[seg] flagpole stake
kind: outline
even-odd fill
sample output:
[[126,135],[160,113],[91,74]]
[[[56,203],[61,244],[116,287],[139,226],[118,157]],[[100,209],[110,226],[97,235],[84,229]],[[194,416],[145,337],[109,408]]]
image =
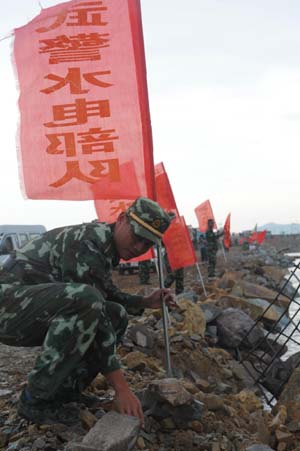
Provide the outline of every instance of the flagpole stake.
[[[166,368],[167,376],[172,378],[173,374],[171,364],[170,351],[168,331],[168,311],[167,306],[164,300],[163,299],[162,304],[163,327],[164,331],[165,349],[166,361]],[[157,245],[156,249],[157,249],[158,266],[158,270],[159,282],[160,288],[164,288],[163,273],[162,254],[161,250],[161,246]]]
[[207,298],[207,293],[205,287],[202,275],[199,267],[199,263],[197,261],[196,265],[198,272],[201,284],[202,284],[202,287],[205,295]]
[[225,254],[225,252],[223,242],[220,242],[221,247],[225,263],[227,263],[227,258]]

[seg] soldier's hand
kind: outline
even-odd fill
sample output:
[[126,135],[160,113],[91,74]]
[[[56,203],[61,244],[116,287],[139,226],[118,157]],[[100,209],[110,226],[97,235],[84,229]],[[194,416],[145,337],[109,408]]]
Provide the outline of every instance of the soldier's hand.
[[154,291],[148,296],[143,297],[143,303],[145,308],[151,308],[156,309],[161,307],[162,306],[162,302],[165,301],[165,302],[168,307],[175,308],[177,305],[174,296],[171,291],[171,290],[166,288],[162,288]]
[[128,389],[129,390],[123,390],[116,392],[114,404],[119,413],[134,416],[140,419],[142,427],[144,427],[144,417],[141,404],[138,398],[134,395],[132,391]]

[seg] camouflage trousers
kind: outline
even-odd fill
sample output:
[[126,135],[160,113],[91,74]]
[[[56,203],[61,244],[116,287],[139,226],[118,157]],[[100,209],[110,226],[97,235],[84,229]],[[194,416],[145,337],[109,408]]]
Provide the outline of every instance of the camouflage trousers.
[[151,262],[148,260],[143,261],[139,262],[138,269],[139,267],[139,279],[141,284],[144,284],[149,282],[150,278],[150,274]]
[[217,257],[217,252],[214,250],[208,250],[207,256],[208,258],[208,277],[215,277],[215,272]]
[[175,293],[178,294],[182,293],[184,290],[184,270],[185,269],[181,268],[174,271],[170,271],[167,275],[165,280],[164,281],[164,287],[169,288],[173,283],[175,280]]
[[95,377],[100,371],[104,374],[121,368],[116,353],[116,347],[126,329],[128,321],[126,311],[120,304],[106,301],[98,289],[85,284],[75,283],[49,283],[28,286],[20,285],[0,285],[0,342],[14,346],[42,346],[41,352],[36,361],[33,369],[28,376],[28,387],[34,397],[49,400],[54,398],[61,392],[68,390],[81,392]]

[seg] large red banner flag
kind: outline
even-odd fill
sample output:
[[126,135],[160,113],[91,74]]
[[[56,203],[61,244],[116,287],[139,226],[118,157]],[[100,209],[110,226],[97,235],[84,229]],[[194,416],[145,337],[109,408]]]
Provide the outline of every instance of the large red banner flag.
[[196,216],[198,221],[199,227],[200,232],[204,233],[207,229],[207,223],[208,219],[213,219],[214,223],[214,228],[216,229],[217,227],[211,205],[209,200],[207,200],[201,204],[197,207],[195,209]]
[[224,229],[223,243],[225,248],[228,249],[230,248],[231,244],[231,237],[230,228],[231,214],[229,213],[225,221],[224,225]]
[[177,217],[172,221],[170,226],[164,234],[163,239],[164,244],[166,248],[171,269],[174,270],[185,267],[193,265],[197,263],[197,259],[185,221],[183,216]]
[[[26,25],[15,30],[14,53],[20,91],[19,103],[20,115],[19,152],[24,189],[28,198],[36,199],[87,200],[97,198],[103,199],[118,198],[121,192],[123,198],[130,198],[128,192],[153,194],[154,178],[151,130],[147,91],[145,63],[140,6],[139,0],[72,0],[41,11],[39,15]],[[123,175],[127,167],[133,176],[128,179]],[[126,190],[123,194],[124,180],[126,184]],[[98,184],[97,189],[92,189],[94,184]],[[112,192],[108,185],[113,185]]]

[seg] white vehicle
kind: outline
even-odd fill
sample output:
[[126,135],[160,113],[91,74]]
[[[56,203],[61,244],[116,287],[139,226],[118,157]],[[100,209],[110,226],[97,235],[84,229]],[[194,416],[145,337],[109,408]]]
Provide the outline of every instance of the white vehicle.
[[6,259],[10,252],[20,248],[29,241],[37,237],[46,232],[46,228],[42,225],[0,225],[0,263],[3,263]]

